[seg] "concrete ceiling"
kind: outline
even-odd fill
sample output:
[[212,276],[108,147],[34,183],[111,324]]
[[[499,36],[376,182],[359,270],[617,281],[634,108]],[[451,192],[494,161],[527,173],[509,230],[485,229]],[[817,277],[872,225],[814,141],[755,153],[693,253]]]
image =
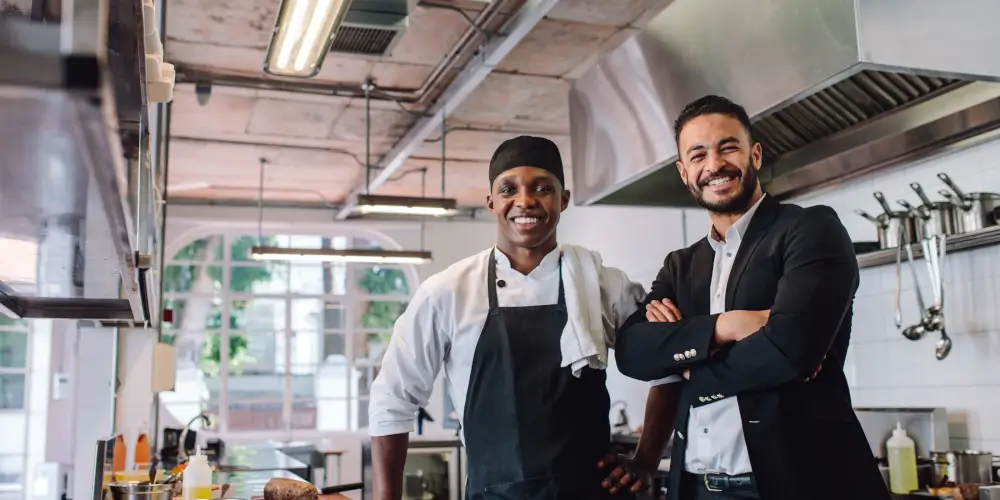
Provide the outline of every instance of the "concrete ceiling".
[[[364,100],[356,98],[214,84],[207,104],[198,104],[193,84],[183,82],[176,87],[171,114],[168,188],[171,197],[186,198],[257,200],[260,184],[259,158],[267,158],[263,194],[268,201],[337,204],[365,181]],[[562,0],[452,115],[447,122],[445,194],[465,206],[482,206],[487,194],[487,163],[495,147],[504,139],[523,133],[547,136],[559,144],[568,167],[570,162],[567,94],[571,80],[585,70],[598,55],[622,42],[671,0]],[[279,0],[170,0],[167,11],[166,59],[182,71],[257,81],[270,80],[260,71]],[[325,86],[358,88],[367,76],[381,89],[418,90],[471,27],[454,11],[417,4],[411,11],[409,27],[388,56],[374,57],[330,53],[319,75],[308,82]],[[439,196],[441,189],[441,133],[434,133],[379,194],[420,195],[421,175],[405,171],[426,169],[427,196]],[[414,110],[422,110],[427,101],[411,106],[374,98],[371,105],[371,157],[373,166],[403,135],[415,120]],[[461,8],[474,19],[486,3],[472,0],[436,1]],[[519,7],[517,0],[502,4],[497,24]]]

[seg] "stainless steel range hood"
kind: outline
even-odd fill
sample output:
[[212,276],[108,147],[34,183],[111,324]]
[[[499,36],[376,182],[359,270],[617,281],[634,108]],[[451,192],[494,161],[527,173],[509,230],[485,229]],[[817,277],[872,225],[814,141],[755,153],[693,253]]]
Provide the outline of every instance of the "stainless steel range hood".
[[1000,30],[995,29],[1000,9],[998,0],[844,0],[758,0],[746,3],[727,0],[675,0],[640,32],[601,59],[572,86],[570,102],[574,192],[581,204],[689,206],[693,203],[675,170],[677,153],[671,125],[684,105],[705,94],[721,94],[745,106],[755,125],[755,138],[763,144],[765,163],[761,176],[768,192],[780,198],[794,196],[946,149],[966,146],[997,136],[1000,126]]

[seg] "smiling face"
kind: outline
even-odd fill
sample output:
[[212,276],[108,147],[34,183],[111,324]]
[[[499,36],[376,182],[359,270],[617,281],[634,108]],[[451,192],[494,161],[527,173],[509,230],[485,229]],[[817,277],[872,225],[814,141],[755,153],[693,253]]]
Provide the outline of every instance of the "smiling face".
[[528,166],[521,166],[504,171],[493,183],[491,195],[487,199],[487,206],[497,218],[500,240],[497,245],[503,248],[518,247],[528,249],[535,249],[541,247],[554,247],[557,227],[561,212],[568,207],[570,192],[564,189],[556,177],[546,170]]
[[719,214],[742,214],[761,196],[761,189],[756,175],[760,167],[762,150],[760,143],[752,143],[748,132],[738,119],[724,114],[711,113],[698,116],[685,123],[678,137],[680,156],[677,166],[681,176],[691,193],[702,207]]

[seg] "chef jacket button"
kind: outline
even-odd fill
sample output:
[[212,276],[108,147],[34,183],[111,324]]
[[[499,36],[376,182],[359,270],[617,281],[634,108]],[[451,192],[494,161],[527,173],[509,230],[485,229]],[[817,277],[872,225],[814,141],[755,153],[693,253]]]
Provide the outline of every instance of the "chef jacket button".
[[501,288],[505,287],[506,283],[504,280],[501,279],[496,281],[496,283],[499,288]]
[[699,401],[701,402],[705,402],[706,400],[706,398],[704,397],[699,397]]
[[676,354],[675,353],[674,358],[675,361],[679,361],[683,359],[683,356],[680,354]]
[[692,349],[690,350],[691,356],[695,356],[697,355],[697,351],[694,349]]

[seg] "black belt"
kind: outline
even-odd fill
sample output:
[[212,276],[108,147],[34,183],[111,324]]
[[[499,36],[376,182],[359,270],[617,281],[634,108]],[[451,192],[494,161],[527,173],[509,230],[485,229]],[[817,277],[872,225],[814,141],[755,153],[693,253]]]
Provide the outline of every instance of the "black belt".
[[756,486],[753,474],[749,473],[734,475],[720,474],[716,473],[700,474],[685,473],[688,477],[689,481],[698,487],[703,487],[709,491],[715,492],[741,490],[755,490]]

